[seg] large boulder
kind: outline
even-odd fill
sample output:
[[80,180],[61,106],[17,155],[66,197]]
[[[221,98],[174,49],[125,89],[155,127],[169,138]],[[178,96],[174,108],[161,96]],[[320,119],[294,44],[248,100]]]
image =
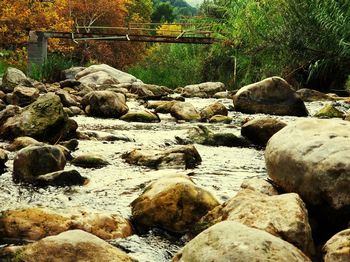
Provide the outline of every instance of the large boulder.
[[2,83],[1,90],[5,92],[5,93],[9,93],[12,92],[17,85],[20,85],[32,87],[32,83],[22,71],[18,69],[12,67],[8,67],[5,72],[2,79]]
[[76,211],[72,212],[68,210],[57,211],[55,212],[51,210],[42,208],[28,208],[24,209],[20,209],[4,211],[1,213],[0,220],[0,236],[10,239],[22,240],[38,240],[48,236],[56,235],[62,232],[74,229],[80,229],[95,235],[103,239],[107,239],[124,238],[130,236],[133,232],[132,227],[129,221],[115,214],[93,213],[82,211]]
[[100,117],[105,117],[118,118],[123,115],[127,113],[129,109],[126,103],[125,95],[117,93],[110,91],[94,91],[84,96],[82,103],[85,107],[85,111],[88,115]]
[[11,139],[21,136],[29,136],[42,141],[57,142],[58,139],[64,139],[70,135],[74,134],[77,126],[74,120],[69,120],[63,109],[63,107],[58,96],[52,93],[48,93],[38,98],[35,102],[24,108],[23,112],[7,119],[0,128],[0,134],[2,138]]
[[255,114],[256,113],[262,113],[276,115],[307,116],[309,114],[303,102],[290,85],[283,79],[279,77],[271,77],[256,83],[251,84],[241,88],[233,97],[233,101],[236,111]]
[[176,174],[177,175],[169,175],[159,179],[149,185],[141,195],[131,203],[132,209],[132,216],[133,224],[142,229],[146,229],[152,227],[160,227],[169,231],[182,233],[191,230],[194,224],[205,214],[219,204],[212,194],[202,188],[196,186],[188,176]]
[[62,261],[73,262],[133,262],[137,261],[130,257],[123,251],[117,248],[97,237],[89,233],[79,230],[69,230],[71,231],[64,232],[56,236],[47,237],[37,242],[24,246],[21,248],[16,249],[13,260],[8,261],[15,261],[36,262],[45,262],[49,261],[56,262]]
[[210,119],[212,117],[216,115],[221,115],[226,116],[228,115],[228,111],[226,107],[221,103],[220,102],[216,102],[216,103],[210,105],[200,110],[200,114],[201,118],[202,121],[206,121]]
[[311,260],[307,257],[298,249],[287,242],[264,231],[252,228],[236,222],[230,221],[224,221],[209,228],[187,243],[183,249],[179,251],[172,261],[177,262],[197,261],[206,262],[236,262],[259,261],[273,262],[278,261],[301,262],[311,262]]
[[34,182],[38,176],[57,171],[64,169],[66,163],[66,159],[64,153],[58,148],[54,146],[46,145],[41,146],[30,146],[23,149],[19,151],[16,155],[14,159],[13,166],[13,176],[15,180],[29,182]]
[[346,262],[350,261],[350,229],[347,229],[340,232],[335,235],[330,239],[327,241],[323,248],[324,256],[324,261],[327,262]]
[[308,220],[308,213],[303,202],[297,194],[293,193],[279,195],[269,196],[253,190],[247,189],[239,191],[237,195],[211,211],[198,222],[198,229],[202,230],[216,223],[226,220],[230,220],[238,222],[257,229],[263,230],[273,235],[281,238],[297,247],[305,253],[309,255],[314,254],[314,248],[311,230]]
[[269,177],[286,192],[297,192],[305,202],[317,212],[321,213],[320,218],[323,219],[337,218],[334,222],[339,225],[343,223],[347,223],[350,215],[350,196],[349,192],[350,184],[350,138],[349,133],[350,127],[350,123],[346,121],[332,119],[328,120],[314,119],[304,119],[289,124],[273,136],[269,141],[266,148],[265,155],[267,170]]
[[17,105],[23,107],[28,105],[34,102],[39,96],[39,91],[35,88],[26,87],[22,86],[16,86],[14,89],[12,97],[12,104]]
[[199,84],[192,85],[188,85],[183,88],[181,94],[185,97],[195,97],[208,98],[212,97],[217,93],[222,91],[226,91],[225,85],[223,83],[219,82],[208,82]]
[[199,113],[196,109],[191,103],[187,102],[176,102],[178,103],[174,103],[170,111],[171,115],[177,120],[192,121],[199,121],[201,118]]
[[138,81],[135,77],[129,74],[116,69],[105,64],[98,65],[93,65],[79,72],[75,76],[76,80],[79,80],[83,84],[89,86],[94,86],[106,84],[134,83]]
[[266,145],[268,141],[273,135],[286,126],[286,123],[276,119],[265,117],[261,118],[257,118],[249,121],[244,124],[241,129],[241,134],[255,144],[261,146],[266,146]]
[[138,165],[145,166],[156,169],[171,168],[183,168],[181,169],[193,168],[201,163],[202,160],[196,148],[192,145],[188,145],[186,146],[180,146],[164,150],[158,150],[150,149],[152,150],[144,149],[135,149],[130,152],[123,154],[122,158],[126,160],[127,163],[132,164]]

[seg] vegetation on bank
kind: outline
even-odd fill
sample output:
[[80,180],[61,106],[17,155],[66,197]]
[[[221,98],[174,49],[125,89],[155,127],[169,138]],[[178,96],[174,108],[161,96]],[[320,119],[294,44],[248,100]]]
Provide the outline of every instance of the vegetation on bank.
[[[118,8],[113,11],[115,15],[112,20],[109,11],[92,24],[120,25],[126,22],[161,22],[170,27],[172,22],[183,21],[184,16],[198,13],[199,21],[212,24],[213,35],[220,41],[210,46],[171,44],[153,44],[86,42],[73,46],[58,42],[51,43],[52,49],[70,59],[59,63],[69,65],[72,61],[76,64],[104,62],[120,69],[128,71],[145,82],[175,87],[198,82],[211,81],[223,81],[230,89],[236,89],[244,85],[275,75],[282,76],[294,86],[312,88],[324,91],[342,89],[349,85],[350,65],[350,2],[343,0],[338,1],[326,0],[311,0],[306,2],[301,0],[238,0],[234,1],[218,0],[205,0],[197,11],[181,0],[149,0],[135,1],[113,0],[112,4],[118,3]],[[26,9],[32,16],[23,17],[19,15],[14,18],[19,23],[10,23],[23,27],[11,41],[3,41],[5,27],[0,27],[0,37],[2,48],[9,50],[22,50],[17,42],[25,34],[23,24],[28,23],[37,28],[43,28],[48,25],[27,21],[28,17],[36,17],[38,21],[49,21],[53,11],[56,16],[61,17],[66,7],[65,0],[55,1],[60,3],[60,9],[53,9],[49,4],[34,0],[35,6],[47,11],[39,13],[32,8]],[[76,4],[82,1],[72,1],[70,19],[57,19],[49,27],[55,29],[70,26],[75,21],[85,20],[96,10],[105,10],[103,4],[105,0],[97,0],[93,7]],[[18,9],[24,0],[4,0],[3,6],[15,1]],[[10,16],[0,10],[0,20]],[[2,59],[1,67],[16,60],[9,61]],[[13,10],[14,14],[18,14],[18,10]],[[27,66],[19,65],[21,69]]]

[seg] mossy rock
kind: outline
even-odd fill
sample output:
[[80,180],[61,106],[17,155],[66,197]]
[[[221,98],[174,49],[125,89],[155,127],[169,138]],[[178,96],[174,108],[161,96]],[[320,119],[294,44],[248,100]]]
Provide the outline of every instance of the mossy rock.
[[331,104],[327,104],[329,105],[326,105],[317,112],[314,116],[318,118],[342,118],[344,117],[344,113],[339,110]]
[[120,120],[126,121],[129,122],[138,122],[151,123],[160,122],[160,120],[159,116],[155,113],[150,112],[145,110],[146,111],[130,112],[129,112],[121,117]]

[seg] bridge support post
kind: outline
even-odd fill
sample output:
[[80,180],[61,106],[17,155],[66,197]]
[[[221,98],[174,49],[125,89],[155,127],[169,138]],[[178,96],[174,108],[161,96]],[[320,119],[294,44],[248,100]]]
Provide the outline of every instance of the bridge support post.
[[35,69],[41,69],[44,63],[47,58],[48,39],[43,32],[30,31],[29,34],[28,47],[28,64],[27,68],[29,76],[33,71]]

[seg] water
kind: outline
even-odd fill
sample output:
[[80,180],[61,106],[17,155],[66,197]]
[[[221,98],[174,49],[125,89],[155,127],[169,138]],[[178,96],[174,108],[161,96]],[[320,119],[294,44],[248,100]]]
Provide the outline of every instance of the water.
[[[14,153],[10,153],[6,171],[0,177],[0,211],[26,207],[47,207],[55,210],[80,209],[98,212],[116,213],[128,218],[131,214],[130,203],[141,194],[145,186],[153,180],[161,177],[166,173],[181,172],[185,170],[153,170],[143,167],[129,165],[120,158],[122,154],[135,148],[167,148],[175,144],[175,136],[184,135],[188,129],[196,124],[190,123],[177,124],[171,116],[161,114],[161,123],[146,124],[142,123],[127,123],[123,121],[114,119],[99,119],[83,116],[73,118],[78,122],[80,132],[90,131],[99,133],[100,136],[113,135],[123,138],[129,138],[132,142],[127,142],[123,140],[111,141],[93,141],[81,140],[77,151],[73,155],[95,152],[105,157],[112,164],[101,169],[86,169],[72,166],[68,163],[65,169],[76,169],[84,176],[88,177],[91,181],[85,186],[67,187],[59,188],[51,187],[40,189],[14,184],[11,177]],[[202,164],[192,170],[187,170],[196,184],[202,186],[214,194],[221,203],[235,195],[244,179],[252,177],[266,177],[266,172],[263,151],[252,148],[209,147],[201,145],[195,145],[202,158]],[[126,239],[114,240],[110,242],[126,251],[141,261],[170,261],[171,258],[184,243],[181,238],[169,234],[160,230],[153,230],[142,236],[134,235]],[[231,125],[217,124],[205,124],[216,132],[231,132],[239,135],[241,123],[244,119],[256,117],[235,112],[228,112],[235,119]],[[218,100],[212,99],[187,99],[199,109]],[[307,103],[311,115],[326,103],[324,102]],[[137,102],[128,102],[130,110],[143,109],[142,105]],[[275,117],[287,122],[294,121],[296,117]],[[232,100],[226,99],[219,99],[228,107],[232,105]],[[0,145],[5,146],[5,141]]]

